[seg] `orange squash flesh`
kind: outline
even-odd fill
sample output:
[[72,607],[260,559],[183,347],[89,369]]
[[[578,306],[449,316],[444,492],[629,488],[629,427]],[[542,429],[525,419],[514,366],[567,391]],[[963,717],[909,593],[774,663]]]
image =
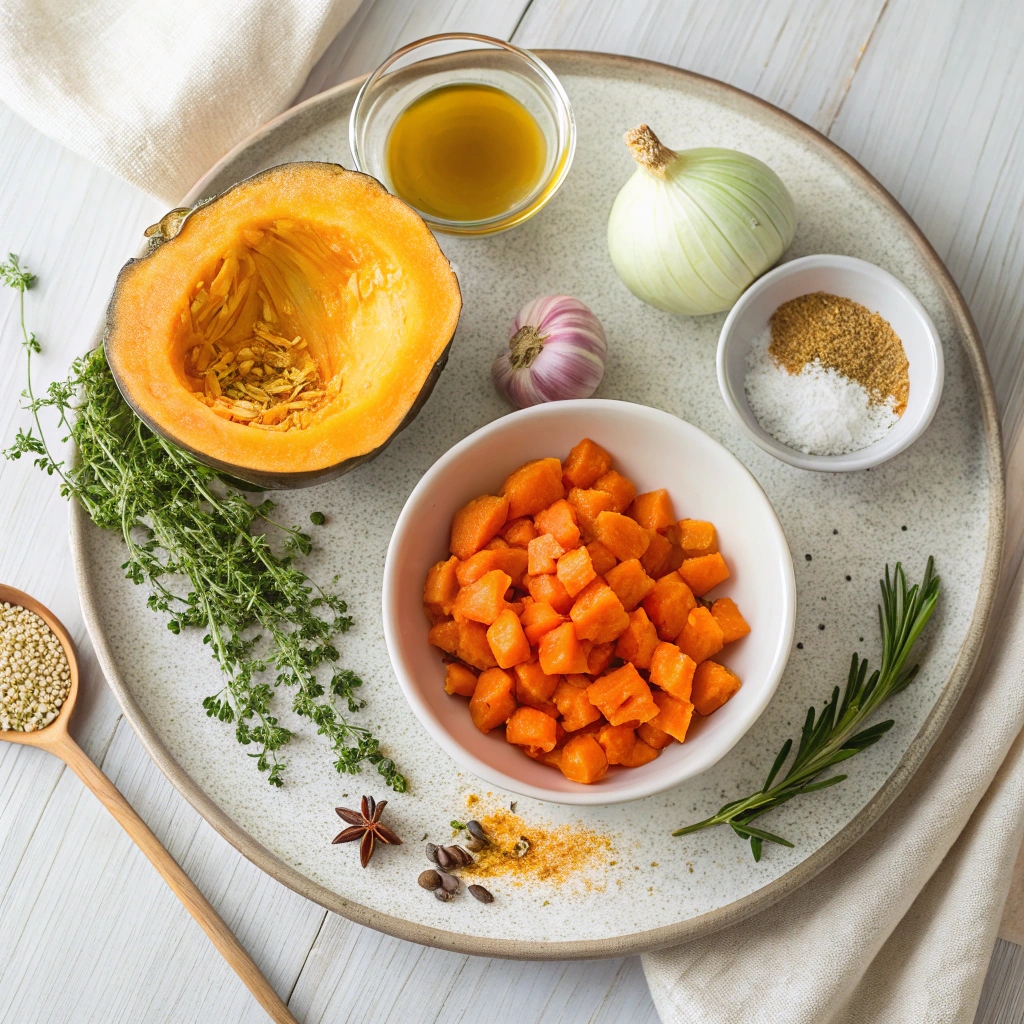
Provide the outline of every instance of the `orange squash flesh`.
[[[264,487],[300,486],[343,473],[377,454],[418,412],[443,367],[461,308],[461,292],[448,262],[420,216],[371,177],[329,163],[299,162],[264,170],[189,213],[177,232],[122,268],[108,309],[105,343],[106,358],[124,397],[149,427],[216,468]],[[226,266],[222,281],[234,278],[228,301],[237,318],[222,338],[236,349],[265,315],[267,297],[282,337],[302,336],[323,380],[339,390],[312,414],[310,425],[281,431],[254,427],[219,416],[193,392],[204,390],[202,380],[188,375],[186,361],[199,340],[190,315],[192,304]]]

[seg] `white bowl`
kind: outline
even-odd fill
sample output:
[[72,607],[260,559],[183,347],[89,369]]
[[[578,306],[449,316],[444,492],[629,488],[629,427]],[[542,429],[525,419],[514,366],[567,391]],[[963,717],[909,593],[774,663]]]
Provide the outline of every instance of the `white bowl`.
[[[774,693],[790,653],[795,620],[795,580],[791,556],[781,525],[764,491],[737,458],[698,428],[662,411],[629,403],[603,400],[579,400],[546,404],[519,411],[490,423],[454,446],[427,471],[408,499],[397,522],[387,553],[383,583],[383,623],[390,659],[407,700],[428,732],[457,763],[494,786],[533,798],[568,804],[610,804],[652,795],[703,772],[725,755],[754,723]],[[527,460],[555,455],[563,458],[582,437],[589,437],[612,453],[616,467],[643,491],[667,487],[678,515],[714,521],[732,576],[716,592],[734,597],[750,625],[752,633],[729,647],[722,660],[744,680],[738,695],[707,719],[696,718],[684,744],[673,743],[655,761],[636,769],[612,768],[601,782],[588,786],[569,781],[556,769],[534,761],[505,741],[501,729],[485,736],[473,726],[465,699],[444,693],[441,653],[427,643],[428,627],[421,605],[422,584],[430,565],[447,556],[452,515],[480,493],[497,493],[507,475]]]
[[[895,277],[871,263],[848,256],[820,254],[799,258],[780,265],[755,282],[734,305],[723,325],[717,351],[718,382],[726,404],[750,439],[777,458],[803,469],[838,472],[863,469],[883,463],[911,445],[927,428],[937,408],[943,387],[944,367],[941,343],[933,322],[917,298]],[[909,363],[910,390],[906,411],[884,436],[862,450],[842,455],[816,455],[800,452],[775,439],[761,427],[748,404],[744,388],[747,355],[754,339],[768,327],[770,316],[782,303],[819,290],[856,301],[887,320],[901,340]]]

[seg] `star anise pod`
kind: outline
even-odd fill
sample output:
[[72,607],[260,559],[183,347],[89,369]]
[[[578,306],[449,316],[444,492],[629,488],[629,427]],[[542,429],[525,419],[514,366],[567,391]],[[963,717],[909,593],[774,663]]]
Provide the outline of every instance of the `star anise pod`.
[[335,808],[337,814],[350,825],[332,840],[332,844],[345,843],[360,840],[360,864],[365,868],[373,854],[377,840],[389,845],[401,845],[402,841],[395,832],[380,822],[380,818],[388,800],[376,802],[372,796],[363,796],[361,800],[361,810],[357,811],[342,807]]

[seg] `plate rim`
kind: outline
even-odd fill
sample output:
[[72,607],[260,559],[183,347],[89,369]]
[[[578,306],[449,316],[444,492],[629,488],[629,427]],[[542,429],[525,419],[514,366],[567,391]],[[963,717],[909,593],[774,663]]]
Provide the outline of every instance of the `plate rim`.
[[[1005,480],[1000,421],[992,382],[976,325],[961,292],[933,246],[903,207],[858,161],[816,129],[769,102],[722,81],[661,62],[618,54],[560,49],[536,49],[540,59],[559,66],[556,72],[629,78],[631,72],[675,80],[684,87],[741,111],[812,147],[878,201],[897,220],[916,247],[952,310],[973,373],[988,450],[989,517],[985,556],[977,598],[968,629],[945,686],[914,739],[879,790],[829,841],[786,873],[738,900],[693,918],[652,929],[607,938],[548,941],[481,937],[408,921],[345,898],[297,871],[252,837],[222,810],[175,760],[156,733],[121,677],[99,623],[96,597],[87,573],[83,537],[91,523],[78,502],[70,503],[70,541],[83,616],[101,668],[129,724],[152,759],[177,790],[217,832],[258,868],[304,897],[356,923],[408,941],[463,954],[511,959],[548,960],[608,958],[649,952],[711,934],[771,906],[811,880],[849,849],[901,793],[939,736],[970,679],[985,639],[998,586],[1005,527]],[[221,169],[283,124],[346,93],[356,93],[367,74],[339,84],[284,111],[228,151],[192,188],[181,205],[193,204]]]

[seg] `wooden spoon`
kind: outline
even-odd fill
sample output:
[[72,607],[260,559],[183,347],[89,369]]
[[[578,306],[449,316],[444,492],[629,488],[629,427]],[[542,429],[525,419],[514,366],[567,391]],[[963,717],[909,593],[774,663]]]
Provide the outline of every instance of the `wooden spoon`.
[[0,730],[0,740],[38,747],[60,758],[96,796],[150,861],[221,954],[276,1024],[298,1024],[295,1018],[217,912],[114,785],[94,764],[69,734],[68,725],[78,693],[78,670],[76,653],[69,635],[58,619],[46,608],[30,596],[11,587],[0,584],[0,602],[20,606],[38,615],[59,639],[67,658],[70,670],[70,689],[56,718],[44,728],[30,732]]

